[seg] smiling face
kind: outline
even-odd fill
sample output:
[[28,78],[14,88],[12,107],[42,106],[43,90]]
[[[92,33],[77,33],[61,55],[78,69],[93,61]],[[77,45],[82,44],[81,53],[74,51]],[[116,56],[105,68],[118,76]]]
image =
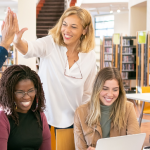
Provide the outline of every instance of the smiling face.
[[82,27],[80,18],[76,15],[73,15],[66,17],[63,21],[61,29],[61,33],[65,44],[68,45],[76,45],[79,41],[82,34],[85,35],[86,33],[86,29],[82,29],[84,28]]
[[118,81],[115,79],[110,80],[105,81],[105,83],[104,83],[102,91],[100,93],[100,101],[102,105],[110,106],[110,105],[114,103],[114,101],[118,98],[119,94],[119,88]]
[[[16,84],[15,88],[14,99],[15,103],[16,101],[17,109],[15,109],[15,111],[23,113],[27,113],[28,111],[31,107],[35,97],[36,92],[35,89],[33,82],[29,79],[25,79],[20,81]],[[22,92],[28,92],[28,94],[26,93],[22,98]]]

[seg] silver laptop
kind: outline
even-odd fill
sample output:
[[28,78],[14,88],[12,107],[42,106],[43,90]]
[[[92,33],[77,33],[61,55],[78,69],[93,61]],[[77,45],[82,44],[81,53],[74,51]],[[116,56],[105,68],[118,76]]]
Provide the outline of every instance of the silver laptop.
[[146,136],[146,133],[142,133],[138,134],[129,135],[114,137],[108,138],[104,138],[100,139],[97,141],[96,150],[141,150]]

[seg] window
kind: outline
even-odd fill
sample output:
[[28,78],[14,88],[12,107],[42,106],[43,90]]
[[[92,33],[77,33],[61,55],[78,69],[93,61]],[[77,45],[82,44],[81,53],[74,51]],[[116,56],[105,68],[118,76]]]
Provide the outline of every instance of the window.
[[95,35],[96,37],[100,37],[102,40],[103,36],[112,36],[114,32],[114,15],[105,15],[103,16],[96,16],[95,19]]

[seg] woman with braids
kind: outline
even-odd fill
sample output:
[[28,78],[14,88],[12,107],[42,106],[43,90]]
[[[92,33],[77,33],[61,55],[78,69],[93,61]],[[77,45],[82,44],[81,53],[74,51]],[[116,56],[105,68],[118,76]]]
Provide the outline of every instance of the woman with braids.
[[22,65],[15,65],[10,67],[5,70],[0,81],[0,107],[1,105],[0,114],[0,150],[51,150],[51,145],[50,140],[51,138],[46,118],[43,112],[45,108],[45,104],[44,103],[45,99],[43,90],[41,82],[39,77],[34,70],[33,72],[29,67]]
[[17,31],[14,42],[15,47],[23,54],[25,58],[40,57],[39,75],[43,84],[43,88],[45,93],[46,101],[46,105],[45,114],[48,120],[48,124],[57,128],[73,128],[73,123],[74,113],[77,107],[89,101],[91,96],[92,83],[93,83],[96,73],[96,61],[95,52],[93,51],[95,44],[94,31],[92,23],[92,19],[90,13],[86,10],[79,7],[75,6],[67,9],[63,14],[56,25],[49,31],[49,35],[45,37],[38,39],[35,41],[26,41],[21,38],[26,28]]
[[98,74],[95,80],[92,93],[91,100],[90,102],[81,106],[76,110],[74,120],[74,134],[75,146],[76,150],[95,150],[95,147],[98,139],[105,138],[120,136],[132,134],[136,134],[140,133],[140,131],[134,108],[134,106],[131,102],[127,101],[125,91],[123,86],[122,79],[120,73],[117,68],[116,68],[106,67],[108,68],[103,68]]

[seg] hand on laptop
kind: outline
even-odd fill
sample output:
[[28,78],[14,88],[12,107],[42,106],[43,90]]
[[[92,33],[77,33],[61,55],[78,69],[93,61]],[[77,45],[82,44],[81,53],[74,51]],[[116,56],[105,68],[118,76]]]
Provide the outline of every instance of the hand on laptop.
[[89,146],[87,150],[95,150],[95,148],[90,146],[90,148]]

